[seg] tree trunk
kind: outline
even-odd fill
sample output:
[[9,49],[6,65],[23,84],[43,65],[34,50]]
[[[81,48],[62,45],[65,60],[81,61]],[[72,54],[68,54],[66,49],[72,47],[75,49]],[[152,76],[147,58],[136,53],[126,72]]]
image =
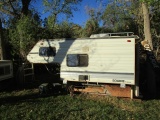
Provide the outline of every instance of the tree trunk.
[[152,50],[153,50],[153,47],[151,33],[150,24],[149,11],[147,3],[143,2],[142,3],[143,14],[144,20],[144,30],[145,40],[147,40]]
[[22,0],[22,10],[21,11],[22,15],[28,15],[28,9],[29,11],[28,7],[29,9],[29,5],[31,1],[32,0]]
[[1,60],[5,59],[4,54],[4,44],[3,35],[2,22],[0,18],[0,60]]

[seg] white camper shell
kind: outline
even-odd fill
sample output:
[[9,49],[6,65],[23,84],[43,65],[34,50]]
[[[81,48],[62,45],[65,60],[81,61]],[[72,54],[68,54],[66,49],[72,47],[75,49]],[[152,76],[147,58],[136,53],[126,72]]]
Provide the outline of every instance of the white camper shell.
[[6,80],[13,77],[13,66],[12,61],[8,60],[0,60],[0,81]]
[[78,82],[96,83],[99,84],[107,83],[123,85],[136,85],[136,81],[135,74],[136,74],[135,51],[136,36],[133,35],[133,33],[128,33],[128,32],[124,35],[117,33],[112,34],[112,33],[105,34],[101,34],[93,35],[89,38],[67,39],[44,39],[39,41],[28,54],[27,58],[30,63],[59,63],[61,66],[60,74],[61,78],[64,82],[64,83],[69,81]]

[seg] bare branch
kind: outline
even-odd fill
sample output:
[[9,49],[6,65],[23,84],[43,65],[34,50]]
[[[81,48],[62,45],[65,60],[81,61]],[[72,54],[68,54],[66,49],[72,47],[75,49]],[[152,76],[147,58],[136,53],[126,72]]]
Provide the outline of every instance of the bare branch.
[[16,11],[13,6],[12,3],[14,0],[9,0],[9,3],[11,7],[12,8],[14,13],[16,13]]
[[[17,0],[10,0],[6,1],[0,2],[1,7],[0,5],[0,11],[4,13],[5,14],[6,14],[16,17],[14,16],[18,16],[18,14],[16,12],[15,8],[14,8],[12,3],[16,1]],[[4,9],[4,6],[6,6],[10,8],[12,10],[8,10]],[[12,13],[12,11],[13,11],[13,12]]]
[[16,15],[16,14],[10,11],[2,9],[0,9],[0,11],[4,13],[15,17]]

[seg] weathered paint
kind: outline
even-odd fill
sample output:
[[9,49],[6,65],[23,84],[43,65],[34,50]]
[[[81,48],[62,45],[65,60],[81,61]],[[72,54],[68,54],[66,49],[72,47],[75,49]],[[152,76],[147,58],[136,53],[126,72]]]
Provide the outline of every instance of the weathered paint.
[[[65,81],[79,81],[79,75],[89,75],[89,79],[85,81],[88,82],[107,83],[120,84],[122,83],[130,85],[135,85],[135,38],[133,37],[123,37],[125,38],[120,37],[116,37],[114,38],[98,38],[76,39],[69,39],[71,40],[63,39],[54,39],[48,40],[44,39],[39,41],[30,52],[27,57],[28,61],[32,63],[53,63],[53,62],[62,64],[61,65],[61,78]],[[86,67],[68,67],[67,64],[67,54],[88,54],[89,59],[88,66]],[[56,55],[51,57],[45,57],[39,56],[39,48],[43,46],[47,47],[51,46],[56,48]]]

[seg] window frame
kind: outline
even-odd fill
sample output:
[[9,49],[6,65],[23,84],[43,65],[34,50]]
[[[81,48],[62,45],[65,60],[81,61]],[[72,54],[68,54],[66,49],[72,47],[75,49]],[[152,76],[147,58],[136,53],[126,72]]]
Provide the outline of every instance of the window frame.
[[[56,55],[56,47],[52,47],[48,46],[50,47],[40,47],[39,50],[39,56],[44,57],[52,57]],[[42,53],[43,52],[45,53]]]
[[[89,58],[88,54],[67,54],[66,59],[66,63],[68,67],[88,67],[89,63]],[[83,66],[80,60],[82,59],[79,57],[83,57],[84,55],[87,59],[87,60]],[[73,61],[73,65],[72,63],[72,65],[68,63],[71,62],[69,61]],[[78,61],[75,61],[74,63],[73,59],[74,60],[74,59]],[[73,60],[70,60],[68,59],[72,59]],[[69,57],[70,55],[71,57]],[[71,58],[72,56],[73,58]],[[76,57],[78,58],[75,58]]]

